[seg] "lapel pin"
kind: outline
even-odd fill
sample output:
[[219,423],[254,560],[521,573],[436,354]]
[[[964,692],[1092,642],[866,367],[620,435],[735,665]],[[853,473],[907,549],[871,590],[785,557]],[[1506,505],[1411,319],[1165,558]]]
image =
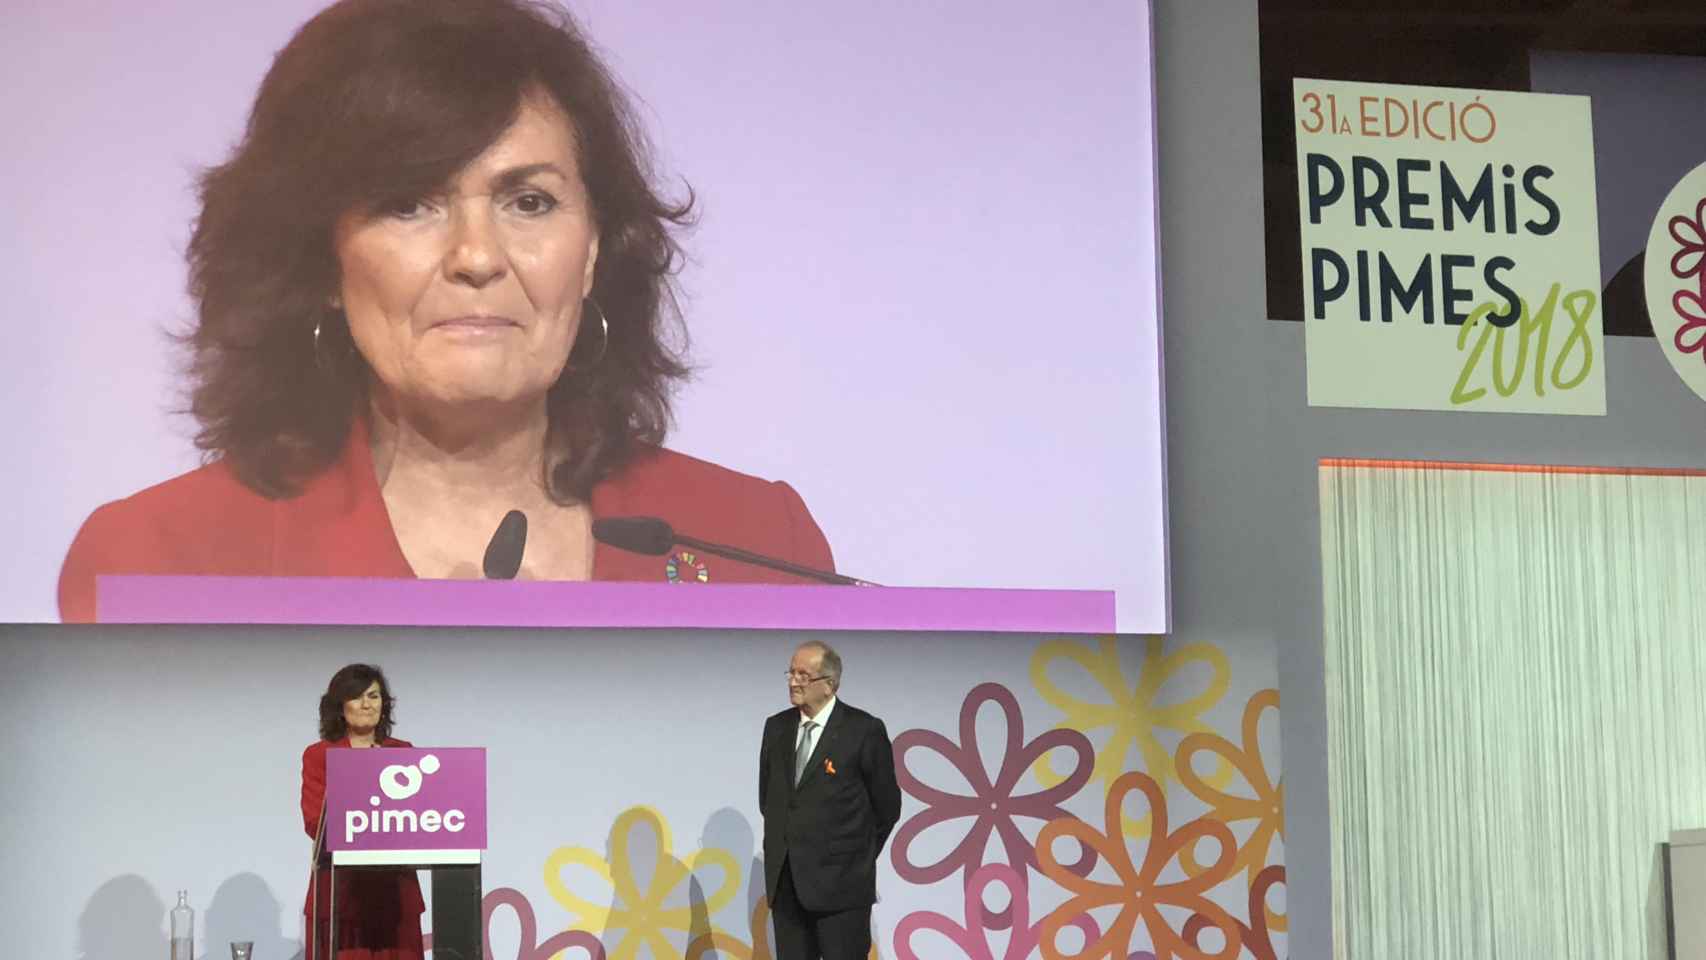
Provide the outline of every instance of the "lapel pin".
[[831,759],[826,758],[824,764],[825,770],[828,775],[836,775],[836,770]]
[[707,565],[692,552],[683,551],[671,555],[667,560],[665,567],[665,575],[668,582],[673,583],[694,582],[705,583],[709,581],[710,577]]

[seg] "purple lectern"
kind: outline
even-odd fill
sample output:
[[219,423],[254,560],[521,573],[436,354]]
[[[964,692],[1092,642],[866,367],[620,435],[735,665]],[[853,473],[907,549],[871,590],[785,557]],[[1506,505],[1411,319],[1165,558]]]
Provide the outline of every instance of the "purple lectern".
[[[487,845],[486,754],[482,747],[340,749],[327,752],[327,780],[321,836],[332,876],[328,944],[337,944],[336,876],[339,868],[423,868],[431,870],[433,953],[438,960],[477,960],[482,950],[480,861]],[[318,916],[311,917],[311,937],[319,936]],[[331,947],[324,953],[314,950],[315,958],[336,955]]]

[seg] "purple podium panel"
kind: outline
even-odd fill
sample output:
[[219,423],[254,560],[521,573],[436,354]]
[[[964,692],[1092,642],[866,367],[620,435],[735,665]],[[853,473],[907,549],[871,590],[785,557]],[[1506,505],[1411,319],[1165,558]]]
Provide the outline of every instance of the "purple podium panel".
[[104,623],[244,623],[330,625],[912,630],[929,631],[1111,633],[1115,628],[1115,596],[1112,591],[751,585],[289,577],[101,576],[97,582],[97,619]]
[[327,751],[325,839],[336,865],[478,863],[487,844],[486,755],[484,747],[343,749]]

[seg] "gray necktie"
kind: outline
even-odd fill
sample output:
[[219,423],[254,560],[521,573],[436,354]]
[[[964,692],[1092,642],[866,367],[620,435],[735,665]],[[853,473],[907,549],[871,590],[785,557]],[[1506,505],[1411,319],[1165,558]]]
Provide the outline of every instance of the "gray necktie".
[[799,783],[808,764],[812,751],[812,732],[818,724],[814,721],[808,719],[802,725],[794,760],[794,784]]

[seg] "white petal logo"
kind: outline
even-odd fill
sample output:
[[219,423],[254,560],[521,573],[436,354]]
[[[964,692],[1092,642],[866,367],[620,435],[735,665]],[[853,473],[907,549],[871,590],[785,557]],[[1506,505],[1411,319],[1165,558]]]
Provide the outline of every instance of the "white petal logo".
[[380,790],[388,797],[394,800],[403,800],[414,796],[421,788],[424,776],[437,772],[440,763],[435,755],[428,754],[420,758],[419,766],[395,764],[385,767],[381,772],[379,778]]
[[[373,811],[345,810],[345,843],[353,843],[358,835],[376,833],[406,834],[447,832],[460,833],[466,826],[465,813],[459,809],[384,809],[380,795],[374,794],[368,799]],[[395,764],[384,767],[378,777],[379,790],[390,800],[401,801],[414,797],[422,789],[425,777],[440,771],[440,759],[432,753],[421,756],[417,764]]]

